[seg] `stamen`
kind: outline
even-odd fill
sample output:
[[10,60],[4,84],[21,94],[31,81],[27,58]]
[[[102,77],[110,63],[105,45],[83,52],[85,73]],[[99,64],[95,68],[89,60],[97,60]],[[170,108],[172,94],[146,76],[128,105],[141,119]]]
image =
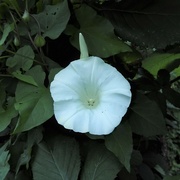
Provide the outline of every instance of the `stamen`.
[[90,99],[86,102],[88,102],[88,106],[94,106],[95,102],[95,100],[94,99]]

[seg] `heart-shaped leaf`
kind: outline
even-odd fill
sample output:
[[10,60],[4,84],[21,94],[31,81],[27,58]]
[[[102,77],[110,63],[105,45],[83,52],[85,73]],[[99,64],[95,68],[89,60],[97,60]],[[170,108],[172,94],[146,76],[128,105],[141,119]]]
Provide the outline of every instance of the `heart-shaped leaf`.
[[68,31],[69,34],[72,35],[71,42],[78,50],[79,48],[79,33],[82,33],[84,37],[87,44],[88,50],[91,55],[95,55],[101,57],[108,57],[112,55],[116,54],[120,52],[124,52],[131,51],[131,49],[122,41],[116,37],[114,33],[114,29],[112,25],[108,20],[101,16],[97,15],[96,11],[84,4],[80,8],[75,11],[76,15],[77,18],[80,25],[80,29],[74,28],[76,27],[68,26],[71,27]]
[[50,118],[53,114],[53,104],[49,89],[47,89],[44,85],[45,74],[40,66],[36,66],[29,70],[26,74],[26,75],[31,76],[36,82],[38,86],[31,85],[23,82],[19,82],[16,89],[16,100],[15,109],[19,111],[19,115],[20,115],[18,123],[14,131],[14,133],[25,131],[37,126],[41,124]]
[[85,163],[85,164],[82,171],[81,180],[107,180],[114,179],[121,168],[120,164],[114,155],[109,151],[102,145],[96,144],[94,148],[90,149],[86,158]]
[[78,179],[78,175],[80,168],[80,160],[78,144],[77,143],[74,139],[66,137],[57,136],[52,138],[48,141],[47,142],[43,141],[37,146],[33,162],[32,160],[32,165],[33,179],[36,180],[66,180],[64,179],[71,180],[76,180]]
[[132,134],[131,129],[128,123],[123,123],[125,124],[120,124],[111,134],[105,137],[105,143],[106,147],[116,155],[121,163],[125,166],[128,171],[130,172],[130,164],[131,154],[133,149],[132,138]]
[[157,104],[149,99],[144,95],[140,93],[137,93],[134,102],[133,102],[131,107],[130,107],[133,112],[130,114],[129,118],[129,122],[131,126],[133,132],[134,132],[138,134],[146,136],[146,137],[151,136],[163,134],[166,132],[165,120],[161,111]]
[[[62,2],[55,5],[46,5],[44,11],[38,14],[33,15],[39,23],[41,29],[40,29],[43,33],[43,37],[48,37],[52,39],[56,39],[64,30],[67,24],[70,17],[70,14],[67,2],[67,0],[62,1]],[[38,29],[37,22],[33,21],[32,20],[31,25],[32,34],[34,34],[38,32]]]

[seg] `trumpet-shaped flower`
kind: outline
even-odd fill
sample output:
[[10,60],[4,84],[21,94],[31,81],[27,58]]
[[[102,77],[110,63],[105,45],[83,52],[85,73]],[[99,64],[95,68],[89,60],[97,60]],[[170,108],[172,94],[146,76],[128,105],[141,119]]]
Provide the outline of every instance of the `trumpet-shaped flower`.
[[130,103],[131,99],[131,94],[129,82],[113,67],[104,62],[103,60],[97,57],[89,57],[82,59],[73,61],[67,67],[56,74],[54,80],[51,84],[50,90],[54,101],[54,109],[55,117],[59,124],[63,125],[65,128],[74,130],[75,132],[79,132],[84,133],[88,132],[91,134],[99,135],[111,133],[114,129],[120,123],[122,118],[125,114]]
[[54,101],[54,113],[57,120],[59,124],[63,125],[65,128],[74,130],[75,132],[79,132],[84,133],[88,132],[95,135],[103,135],[111,133],[114,129],[121,121],[126,112],[131,100],[131,94],[129,82],[113,67],[107,64],[101,59],[97,57],[88,57],[88,53],[87,46],[83,37],[80,33],[80,49],[81,53],[80,60],[76,60],[70,63],[67,67],[56,74],[54,79],[50,87],[51,94]]

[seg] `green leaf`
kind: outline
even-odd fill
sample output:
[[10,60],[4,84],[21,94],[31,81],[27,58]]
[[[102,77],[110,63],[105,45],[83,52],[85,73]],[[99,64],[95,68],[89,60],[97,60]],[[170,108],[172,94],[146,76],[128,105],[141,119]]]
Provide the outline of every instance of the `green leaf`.
[[11,145],[9,149],[10,149],[10,152],[11,156],[9,162],[11,166],[11,171],[12,169],[14,173],[15,172],[17,168],[18,162],[21,155],[26,147],[27,144],[26,139],[27,139],[25,133],[23,133],[19,134],[18,136],[16,136],[15,140],[12,145]]
[[5,24],[2,37],[1,36],[0,42],[0,46],[3,45],[6,40],[6,39],[8,36],[10,32],[14,30],[14,23],[10,23],[12,24]]
[[18,112],[15,110],[14,105],[14,98],[8,98],[7,102],[8,104],[7,109],[0,113],[0,118],[1,116],[0,121],[0,132],[4,130],[5,130],[5,129],[10,123],[12,119],[18,115]]
[[130,107],[132,111],[132,115],[131,113],[129,117],[129,122],[131,126],[133,132],[140,135],[147,136],[145,137],[163,134],[166,132],[165,120],[161,111],[157,104],[149,99],[144,95],[140,93],[137,93],[134,102],[132,102],[132,106]]
[[25,71],[29,70],[33,64],[34,56],[35,56],[33,51],[31,47],[27,45],[19,49],[16,53],[14,57],[10,58],[7,59],[6,64],[10,69],[13,72],[17,70],[20,70],[21,69]]
[[61,68],[54,68],[52,70],[51,68],[48,78],[50,83],[51,82],[53,81],[55,75],[59,72],[61,72],[59,71],[63,69]]
[[36,150],[36,152],[34,156],[34,160],[32,162],[32,167],[33,179],[36,180],[66,180],[64,179],[71,180],[75,180],[78,178],[78,174],[80,170],[80,163],[79,148],[77,143],[74,139],[66,137],[58,136],[52,138],[48,141],[47,142],[43,141],[39,144]]
[[[40,29],[43,33],[43,37],[48,37],[52,39],[55,39],[59,37],[66,27],[67,24],[70,17],[70,14],[67,2],[67,0],[62,1],[62,2],[55,5],[46,5],[44,11],[38,14],[33,15],[39,23],[41,29]],[[39,31],[37,24],[37,22],[33,21],[33,22],[31,25],[32,34],[38,33]]]
[[28,131],[27,140],[27,147],[31,147],[30,148],[34,146],[34,144],[38,144],[42,139],[43,138],[43,134],[42,131],[43,133],[43,128],[40,126],[36,128],[31,129],[33,130]]
[[[171,54],[167,53],[161,54],[156,53],[154,54],[153,54],[142,61],[142,67],[149,71],[149,72],[155,76],[156,76],[159,70],[162,69],[166,69],[170,71],[171,71],[175,68],[179,66],[177,65],[180,64],[180,54]],[[171,66],[174,64],[175,66],[176,67],[171,67]],[[169,66],[170,67],[172,68],[170,68],[169,70]]]
[[163,180],[179,180],[180,179],[180,175],[174,176],[168,176],[168,175],[164,177]]
[[32,152],[32,148],[34,145],[39,143],[42,139],[43,138],[42,131],[43,130],[41,126],[39,127],[31,129],[33,130],[28,131],[27,139],[26,141],[26,145],[24,149],[23,148],[23,152],[20,156],[17,163],[16,168],[16,176],[18,172],[19,172],[20,168],[22,165],[26,165],[26,169],[29,169],[29,163],[31,159]]
[[173,3],[168,0],[160,0],[156,1],[152,0],[143,0],[137,1],[127,0],[122,2],[117,1],[117,3],[108,3],[100,8],[98,7],[99,11],[105,15],[111,21],[115,28],[115,30],[118,36],[135,44],[140,46],[164,49],[167,45],[171,45],[180,42],[180,23],[179,25],[180,17],[180,10],[176,7],[180,7],[180,0],[174,0]]
[[59,64],[48,57],[47,56],[43,56],[43,58],[45,61],[48,67],[49,72],[51,69],[58,68],[62,69],[62,68]]
[[26,83],[20,82],[18,83],[15,94],[16,96],[16,100],[15,109],[19,111],[19,115],[20,115],[18,123],[15,130],[14,129],[14,133],[16,133],[28,130],[33,128],[43,123],[50,118],[53,114],[53,104],[49,89],[48,90],[45,86],[44,88],[44,82],[45,74],[40,66],[35,66],[25,74],[32,76],[38,85],[38,87]]
[[128,123],[122,123],[109,135],[105,137],[105,143],[106,147],[116,155],[121,163],[123,164],[128,171],[130,171],[130,164],[131,154],[133,149],[132,134],[131,129]]
[[35,81],[32,76],[27,75],[23,74],[21,74],[21,71],[15,71],[17,72],[13,72],[12,75],[18,79],[24,82],[31,84],[35,86],[38,86],[36,82]]
[[107,180],[114,179],[120,170],[121,169],[121,165],[113,154],[105,148],[105,146],[98,144],[97,144],[92,148],[90,149],[87,155],[84,166],[82,170],[81,179],[84,180]]
[[80,25],[80,29],[73,28],[70,30],[67,29],[67,31],[71,31],[73,32],[68,32],[72,35],[71,42],[75,47],[79,49],[79,33],[82,33],[84,37],[87,44],[88,50],[91,55],[95,55],[103,58],[108,57],[112,55],[122,52],[132,51],[131,50],[124,42],[117,38],[114,34],[114,29],[111,23],[106,19],[101,16],[97,15],[96,11],[84,4],[79,8],[77,10],[76,8],[75,12],[77,19]]
[[21,154],[17,163],[16,172],[16,176],[17,174],[18,173],[20,168],[22,165],[26,165],[26,169],[30,168],[29,167],[29,162],[31,159],[31,154],[32,148],[28,148],[24,149],[24,150],[22,154]]
[[172,72],[172,73],[175,77],[180,76],[180,65],[179,67],[174,69]]
[[6,146],[7,148],[8,143],[4,144],[0,149],[0,179],[3,179],[1,180],[5,179],[6,176],[10,169],[10,166],[8,162],[10,157],[9,151],[6,151]]

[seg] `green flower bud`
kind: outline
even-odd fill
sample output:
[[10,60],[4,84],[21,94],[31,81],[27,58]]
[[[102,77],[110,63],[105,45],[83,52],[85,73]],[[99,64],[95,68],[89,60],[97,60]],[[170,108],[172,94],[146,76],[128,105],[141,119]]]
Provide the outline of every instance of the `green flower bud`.
[[20,44],[20,43],[19,39],[15,36],[13,42],[15,46],[19,46]]
[[27,23],[28,22],[30,21],[30,16],[28,11],[26,10],[25,9],[23,16],[22,17],[23,21]]
[[35,37],[34,42],[37,47],[41,47],[45,45],[46,41],[45,40],[43,36],[42,38],[42,36],[37,34]]

